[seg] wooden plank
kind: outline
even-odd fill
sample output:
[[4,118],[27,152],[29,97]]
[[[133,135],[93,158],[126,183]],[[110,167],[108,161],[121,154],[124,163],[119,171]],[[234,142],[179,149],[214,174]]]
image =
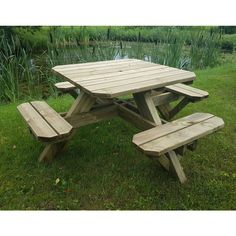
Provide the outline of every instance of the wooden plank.
[[154,155],[154,153],[157,155],[161,155],[167,152],[194,141],[198,139],[214,132],[218,130],[224,126],[224,123],[222,119],[217,117],[213,117],[201,122],[182,129],[162,137],[156,139],[150,142],[148,142],[140,146],[140,148],[144,150],[145,153]]
[[171,119],[179,112],[190,102],[189,98],[186,97],[184,98],[173,108],[169,111],[169,115],[168,118]]
[[74,98],[76,99],[78,97],[79,93],[79,89],[77,89],[75,85],[74,85],[69,82],[59,82],[61,83],[57,83],[53,85],[59,90],[64,93],[68,93],[69,94]]
[[[103,84],[110,83],[115,83],[115,82],[119,85],[125,80],[129,79],[127,80],[135,79],[138,77],[142,77],[148,75],[157,75],[155,74],[161,75],[169,73],[177,73],[180,71],[176,69],[172,69],[166,66],[156,66],[158,65],[150,67],[144,67],[146,68],[140,67],[140,66],[134,69],[126,70],[119,70],[119,72],[108,73],[91,76],[80,76],[78,72],[75,78],[68,76],[71,79],[76,82],[83,84],[83,86],[101,88],[99,87]],[[181,73],[185,73],[182,70]]]
[[68,112],[66,116],[66,118],[71,116],[75,114],[79,114],[80,113],[89,111],[92,107],[96,100],[96,98],[91,96],[83,91],[81,91],[81,95],[77,98]]
[[89,84],[88,82],[78,81],[81,85],[92,91],[95,90],[110,88],[121,86],[125,86],[131,84],[133,84],[139,82],[145,82],[151,80],[156,80],[165,78],[169,77],[182,76],[189,76],[190,72],[183,71],[175,69],[171,69],[167,67],[160,70],[159,68],[143,72],[131,73],[133,74],[122,73],[121,75],[113,77],[109,77],[105,79],[101,79],[95,82],[96,83]]
[[133,138],[133,142],[137,145],[141,146],[141,145],[152,141],[165,136],[172,133],[192,125],[203,121],[208,119],[212,117],[214,117],[214,115],[207,113],[194,113],[194,114],[184,117],[169,123],[159,126],[153,128],[134,135]]
[[47,122],[58,134],[60,137],[66,135],[68,135],[72,130],[72,126],[54,110],[45,102],[41,101],[35,101],[31,102],[31,104],[35,109]]
[[58,134],[43,118],[34,108],[30,103],[24,103],[18,106],[17,107],[17,108],[29,126],[36,137],[36,138],[46,140],[54,138],[58,136]]
[[38,159],[39,162],[41,162],[45,161],[50,162],[52,161],[54,156],[56,156],[57,153],[61,152],[64,147],[64,145],[60,145],[57,143],[53,143],[51,144],[47,144],[43,151],[40,155]]
[[207,113],[195,112],[197,113],[194,113],[190,115],[180,118],[171,122],[172,123],[188,123],[193,124],[198,123],[205,120],[215,116],[213,114]]
[[[97,80],[96,77],[97,77],[101,79],[102,75],[103,77],[110,76],[109,74],[120,73],[124,72],[128,72],[132,70],[140,69],[145,68],[157,67],[157,65],[152,65],[140,63],[138,65],[137,63],[133,65],[114,66],[112,67],[106,67],[98,69],[88,70],[77,70],[72,73],[71,71],[65,72],[52,71],[56,74],[60,76],[66,80],[70,80],[79,82],[80,81],[84,81]],[[95,75],[95,79],[94,77]],[[92,76],[92,80],[91,78]]]
[[179,99],[179,95],[177,95],[173,93],[169,92],[166,92],[161,94],[153,96],[152,97],[153,101],[155,106],[157,106],[165,104],[170,102],[175,101],[178,99]]
[[70,71],[74,69],[93,69],[101,67],[112,66],[116,65],[129,64],[134,64],[140,62],[140,61],[145,63],[146,62],[136,59],[121,59],[119,60],[110,60],[104,61],[90,62],[74,64],[60,65],[56,66],[52,68],[53,70],[62,71]]
[[133,94],[133,96],[141,115],[145,118],[152,122],[153,122],[158,125],[161,124],[161,120],[158,114],[154,104],[150,93],[148,92],[144,93],[137,93]]
[[71,90],[72,89],[76,89],[76,86],[75,86],[69,82],[60,82],[53,85],[55,86],[55,87],[60,90],[67,91]]
[[181,94],[187,97],[194,98],[200,98],[207,97],[209,95],[208,92],[192,87],[179,83],[178,84],[167,86],[165,87],[167,91],[170,91],[176,93]]
[[190,91],[198,94],[202,96],[208,96],[209,94],[209,93],[203,90],[190,86],[186,85],[187,84],[178,83],[173,86],[184,89],[187,91]]
[[142,130],[150,129],[151,128],[155,126],[156,124],[144,118],[135,112],[127,108],[123,105],[117,104],[118,111],[118,115],[124,119],[125,120],[129,122],[136,127]]
[[171,172],[175,173],[179,180],[182,184],[186,182],[187,180],[187,179],[184,172],[182,167],[177,156],[174,151],[169,151],[168,153],[168,157],[170,161],[170,166]]
[[165,170],[169,172],[170,170],[170,162],[168,158],[164,155],[160,156],[159,156],[157,160],[156,158],[157,163],[158,161],[159,163]]
[[180,75],[164,77],[156,77],[155,79],[147,80],[145,77],[144,81],[140,80],[141,81],[135,81],[134,83],[128,84],[112,87],[96,90],[92,90],[94,91],[86,90],[89,92],[99,97],[108,97],[113,98],[111,97],[116,97],[131,93],[136,93],[149,90],[163,87],[178,82],[183,82],[190,81],[195,79],[195,76],[192,76],[192,77],[188,74],[184,75]]
[[125,73],[123,72],[130,73],[134,73],[135,70],[145,71],[148,70],[160,68],[158,69],[167,68],[169,67],[161,65],[147,63],[147,62],[144,63],[140,61],[134,64],[126,64],[110,66],[107,66],[94,69],[80,69],[69,71],[63,72],[62,74],[67,76],[72,79],[80,79],[81,81],[86,80],[93,80],[98,78],[102,78],[102,76],[110,77],[113,76],[119,75],[119,73]]
[[163,118],[164,119],[168,121],[170,118],[170,112],[172,109],[169,103],[167,103],[157,106],[157,109],[161,114]]
[[100,122],[100,121],[109,119],[114,117],[118,115],[117,108],[117,106],[113,104],[106,106],[97,108],[92,110],[92,111],[80,113],[76,115],[71,116],[65,119],[73,126],[73,128],[77,128],[94,123]]

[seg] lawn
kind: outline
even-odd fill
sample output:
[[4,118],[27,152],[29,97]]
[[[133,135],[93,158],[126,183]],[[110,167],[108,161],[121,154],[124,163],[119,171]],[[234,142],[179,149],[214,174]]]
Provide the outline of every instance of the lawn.
[[[236,63],[231,62],[215,68],[196,71],[197,79],[193,85],[210,93],[209,98],[201,102],[188,105],[177,117],[184,116],[196,112],[208,112],[223,118],[225,122],[225,128],[214,134],[210,135],[200,140],[197,150],[193,152],[189,151],[181,161],[188,179],[187,183],[182,185],[161,168],[158,164],[141,154],[131,143],[132,137],[138,130],[122,120],[118,118],[81,128],[70,142],[64,152],[50,164],[37,163],[37,159],[43,148],[29,133],[25,123],[15,107],[22,102],[0,106],[0,209],[46,209],[50,210],[59,209],[96,209],[103,210],[107,209],[148,210],[189,209],[236,209]],[[66,111],[74,100],[69,96],[64,96],[59,98],[51,98],[47,101],[56,111]]]

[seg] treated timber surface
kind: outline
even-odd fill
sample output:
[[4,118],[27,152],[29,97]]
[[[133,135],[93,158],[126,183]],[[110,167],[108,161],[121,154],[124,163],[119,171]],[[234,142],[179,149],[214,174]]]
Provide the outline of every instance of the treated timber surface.
[[164,88],[168,91],[175,93],[191,98],[199,99],[208,97],[208,92],[192,87],[184,84],[178,83],[178,84],[167,86]]
[[53,71],[78,88],[84,89],[85,91],[98,97],[108,97],[110,98],[128,94],[135,93],[158,88],[178,83],[191,81],[195,79],[195,73],[174,68],[136,59],[123,59],[121,60],[104,61],[56,66],[52,68]]
[[18,106],[17,108],[25,120],[36,137],[38,139],[45,142],[50,141],[67,136],[68,135],[69,135],[72,130],[72,126],[54,110],[46,103],[41,101],[33,101],[35,102],[28,103],[24,103]]
[[196,113],[191,115],[177,120],[148,130],[142,132],[134,135],[133,139],[133,143],[136,145],[147,154],[151,155],[155,155],[159,156],[169,151],[194,141],[223,127],[224,123],[222,119],[213,115],[206,113]]
[[64,91],[70,91],[74,89],[76,89],[76,87],[72,84],[69,82],[58,82],[60,83],[56,83],[55,86],[57,89]]

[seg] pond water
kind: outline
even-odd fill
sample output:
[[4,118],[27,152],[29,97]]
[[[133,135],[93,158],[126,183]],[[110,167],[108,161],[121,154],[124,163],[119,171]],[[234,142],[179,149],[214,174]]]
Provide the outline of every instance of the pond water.
[[190,51],[188,47],[181,45],[176,44],[175,46],[168,44],[142,43],[142,42],[109,42],[103,43],[89,45],[79,46],[71,46],[56,48],[49,49],[48,54],[48,59],[52,65],[65,64],[95,61],[108,60],[114,60],[128,58],[135,58],[152,62],[181,68],[189,69],[191,66]]

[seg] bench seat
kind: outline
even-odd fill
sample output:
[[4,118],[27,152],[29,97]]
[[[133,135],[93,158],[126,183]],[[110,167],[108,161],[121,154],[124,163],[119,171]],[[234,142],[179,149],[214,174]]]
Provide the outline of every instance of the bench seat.
[[188,98],[193,102],[206,98],[209,96],[208,92],[192,87],[181,83],[177,83],[179,84],[176,84],[168,86],[165,87],[165,90],[173,93],[176,94],[184,96]]
[[35,136],[39,141],[46,142],[52,142],[58,140],[60,140],[68,136],[72,131],[72,126],[54,110],[45,102],[41,101],[32,101],[34,102],[29,102],[21,104],[17,107],[17,108],[30,128],[30,129]]
[[155,156],[159,156],[175,149],[182,146],[190,143],[200,138],[205,136],[218,130],[224,126],[224,121],[220,118],[208,113],[195,113],[193,114],[179,119],[172,122],[161,125],[134,135],[133,139],[133,143],[141,150],[148,155]]
[[68,91],[76,89],[76,86],[75,86],[69,82],[59,82],[55,84],[54,85],[57,89],[62,91],[64,92],[68,92]]
[[76,99],[80,93],[80,90],[75,86],[69,82],[60,82],[53,85],[60,91],[65,94],[65,93],[69,93],[72,97]]

